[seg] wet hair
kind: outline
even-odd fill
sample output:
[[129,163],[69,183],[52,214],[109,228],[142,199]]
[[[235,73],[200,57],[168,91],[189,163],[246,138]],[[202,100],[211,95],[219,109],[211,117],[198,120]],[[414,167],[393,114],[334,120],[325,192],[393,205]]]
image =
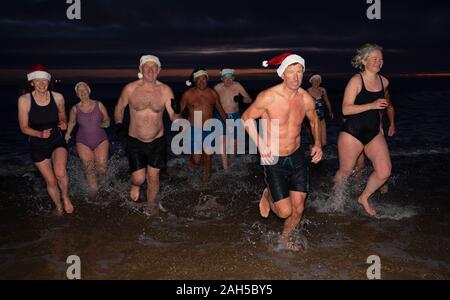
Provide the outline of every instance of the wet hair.
[[357,49],[356,54],[353,58],[351,62],[352,66],[359,70],[364,71],[364,66],[362,63],[363,60],[367,59],[367,58],[372,51],[376,50],[383,51],[382,47],[376,44],[373,44],[367,43]]
[[[32,81],[26,81],[22,86],[21,90],[20,91],[20,95],[22,95],[30,93],[34,91],[35,89],[33,85],[32,84],[31,85]],[[54,90],[53,89],[52,81],[49,81],[48,88],[47,90],[50,91]]]

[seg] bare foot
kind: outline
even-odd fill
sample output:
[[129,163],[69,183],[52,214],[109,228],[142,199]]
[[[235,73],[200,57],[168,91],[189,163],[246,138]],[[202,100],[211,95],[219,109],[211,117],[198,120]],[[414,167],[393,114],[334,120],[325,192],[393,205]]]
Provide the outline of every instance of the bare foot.
[[157,203],[154,203],[148,202],[148,212],[150,216],[155,216],[157,215],[159,211],[159,207]]
[[364,199],[360,196],[358,199],[358,202],[363,206],[366,211],[370,216],[374,216],[376,213],[376,212],[369,203],[368,200],[369,199]]
[[55,208],[52,212],[53,215],[60,217],[62,216],[64,212],[62,207],[59,207]]
[[384,194],[388,193],[388,186],[389,185],[385,184],[379,189],[380,193],[380,194]]
[[285,238],[282,237],[281,240],[281,242],[284,248],[291,251],[296,252],[297,252],[303,249],[301,245],[285,239]]
[[268,196],[268,192],[267,188],[265,189],[264,190],[261,199],[259,203],[259,207],[260,213],[262,217],[267,218],[270,212],[270,206]]
[[132,185],[130,192],[130,198],[135,202],[137,202],[139,200],[140,192],[140,186]]
[[70,200],[71,199],[64,199],[64,208],[65,212],[69,214],[73,213],[74,209],[74,208]]

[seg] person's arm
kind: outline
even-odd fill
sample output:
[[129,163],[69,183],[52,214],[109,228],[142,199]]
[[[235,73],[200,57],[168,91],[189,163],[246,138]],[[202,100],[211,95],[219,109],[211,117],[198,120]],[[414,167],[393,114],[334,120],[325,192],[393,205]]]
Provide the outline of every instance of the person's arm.
[[325,88],[322,88],[323,96],[324,99],[327,107],[328,109],[330,119],[334,119],[334,115],[330,101]]
[[342,112],[344,116],[352,115],[375,109],[382,109],[386,108],[388,104],[385,99],[378,99],[370,103],[360,105],[354,104],[356,97],[359,92],[359,88],[362,84],[359,75],[355,75],[348,83],[345,89],[343,102],[342,107]]
[[75,105],[70,109],[69,119],[67,131],[65,135],[65,138],[66,142],[69,142],[73,130],[76,124],[76,118],[77,113],[76,109],[76,105]]
[[243,102],[248,104],[252,102],[252,99],[244,88],[241,84],[237,82],[237,85],[238,83],[240,93],[244,96]]
[[220,97],[218,93],[214,90],[212,90],[213,92],[214,99],[215,103],[215,107],[224,121],[226,122],[226,115],[220,101]]
[[270,97],[268,91],[264,91],[259,94],[255,100],[247,109],[242,115],[242,119],[243,125],[245,129],[258,148],[260,153],[261,159],[264,164],[271,164],[273,158],[270,150],[268,146],[264,141],[259,135],[257,129],[255,120],[261,117],[265,113],[270,102]]
[[29,95],[27,94],[20,97],[19,96],[18,103],[18,114],[19,126],[22,133],[31,137],[45,138],[49,137],[52,129],[48,129],[43,131],[39,131],[31,128],[29,126],[29,114],[31,102],[29,97],[26,97]]
[[127,105],[129,100],[128,99],[129,95],[128,87],[125,87],[122,92],[118,101],[115,107],[114,116],[115,124],[122,124],[123,120],[124,111]]
[[106,108],[100,101],[98,101],[99,105],[99,108],[102,115],[102,122],[100,126],[100,127],[104,128],[108,128],[110,125],[110,118]]
[[385,96],[389,104],[388,103],[387,111],[387,115],[389,123],[388,136],[392,136],[396,134],[395,123],[395,111],[390,94],[388,90],[386,90]]
[[115,107],[114,113],[115,129],[116,134],[120,141],[123,141],[128,135],[128,128],[122,124],[123,121],[124,111],[129,102],[129,89],[127,85],[123,90],[119,99]]
[[167,91],[166,92],[167,96],[167,100],[165,102],[165,107],[168,113],[170,120],[173,121],[176,119],[180,118],[181,111],[177,113],[174,108],[174,107],[178,109],[177,105],[178,106],[182,105],[181,104],[176,102],[180,100],[176,100],[174,95],[173,92],[170,87],[167,87]]
[[63,95],[59,93],[54,93],[55,102],[56,102],[58,110],[58,114],[59,122],[58,127],[62,130],[66,130],[67,128],[67,118],[65,108],[65,103]]
[[311,149],[311,163],[318,163],[322,158],[322,148],[320,134],[321,134],[320,127],[320,122],[315,109],[315,103],[312,97],[309,93],[305,92],[303,98],[305,106],[306,112],[306,116],[310,122],[311,132],[313,136],[314,144]]

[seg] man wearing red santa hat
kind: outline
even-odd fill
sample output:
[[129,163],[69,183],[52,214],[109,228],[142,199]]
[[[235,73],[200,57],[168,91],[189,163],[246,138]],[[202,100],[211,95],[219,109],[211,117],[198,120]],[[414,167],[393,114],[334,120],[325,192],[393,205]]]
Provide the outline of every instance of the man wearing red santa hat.
[[49,85],[51,76],[47,69],[42,65],[35,65],[27,76],[28,81],[31,87],[31,92],[20,96],[18,100],[18,111],[19,125],[22,132],[29,136],[29,140],[31,155],[31,159],[46,181],[48,193],[56,207],[55,214],[59,216],[63,214],[63,206],[61,202],[62,196],[65,212],[71,214],[74,209],[69,197],[68,188],[68,176],[66,170],[68,152],[66,143],[62,131],[67,129],[67,121],[65,111],[64,97],[59,93],[49,91]]
[[[309,177],[307,164],[301,144],[301,125],[306,115],[309,120],[315,143],[311,149],[311,162],[318,163],[322,157],[322,148],[320,143],[319,122],[315,109],[315,103],[311,96],[300,87],[305,67],[305,62],[303,58],[297,55],[289,53],[285,53],[268,61],[263,61],[263,66],[274,65],[279,65],[277,72],[278,76],[282,78],[283,82],[260,93],[252,104],[244,113],[242,117],[246,129],[258,148],[263,166],[267,186],[263,192],[259,205],[261,215],[266,218],[271,210],[279,217],[285,219],[284,226],[281,236],[282,245],[293,252],[301,249],[299,245],[291,240],[291,234],[296,227],[300,223],[309,186]],[[264,133],[268,138],[264,139],[258,134],[254,120],[259,118],[267,119],[268,123]],[[279,137],[274,143],[273,135]]]

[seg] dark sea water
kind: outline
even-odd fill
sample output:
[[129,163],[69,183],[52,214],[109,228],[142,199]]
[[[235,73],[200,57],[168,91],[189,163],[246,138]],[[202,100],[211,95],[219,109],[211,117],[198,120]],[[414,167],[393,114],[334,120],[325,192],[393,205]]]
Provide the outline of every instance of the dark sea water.
[[[376,218],[369,218],[356,202],[356,192],[361,186],[356,186],[343,195],[333,195],[333,177],[338,167],[336,142],[341,120],[328,121],[329,146],[325,150],[324,160],[317,166],[311,166],[311,192],[307,200],[303,221],[292,237],[306,248],[302,252],[294,253],[281,248],[277,240],[284,223],[273,214],[266,220],[259,217],[258,204],[264,185],[262,168],[256,155],[241,155],[231,161],[231,173],[224,174],[218,155],[213,158],[213,173],[208,184],[201,183],[201,170],[190,173],[186,168],[187,156],[170,155],[167,169],[162,172],[160,198],[164,210],[155,217],[148,216],[144,201],[133,203],[128,198],[129,188],[128,163],[112,129],[107,130],[112,142],[107,181],[95,198],[89,197],[80,161],[71,143],[69,161],[70,192],[75,208],[75,214],[58,218],[51,215],[52,206],[43,180],[29,158],[26,137],[20,133],[17,121],[17,86],[0,86],[2,109],[0,113],[0,279],[66,279],[68,255],[79,255],[84,279],[366,279],[368,255],[378,255],[381,259],[381,279],[450,279],[450,81],[438,78],[392,78],[390,88],[396,111],[396,136],[388,139],[393,166],[388,195],[373,195],[371,202],[378,212]],[[102,100],[111,114],[124,83],[92,85],[94,99]],[[328,90],[335,111],[339,111],[346,80],[325,80],[324,85]],[[241,81],[253,96],[276,82],[256,81]],[[72,84],[57,87],[65,96],[68,110],[76,101]],[[308,149],[310,139],[304,129],[302,146]],[[172,85],[177,95],[184,90],[180,82]],[[364,175],[364,182],[370,172],[370,168]]]

